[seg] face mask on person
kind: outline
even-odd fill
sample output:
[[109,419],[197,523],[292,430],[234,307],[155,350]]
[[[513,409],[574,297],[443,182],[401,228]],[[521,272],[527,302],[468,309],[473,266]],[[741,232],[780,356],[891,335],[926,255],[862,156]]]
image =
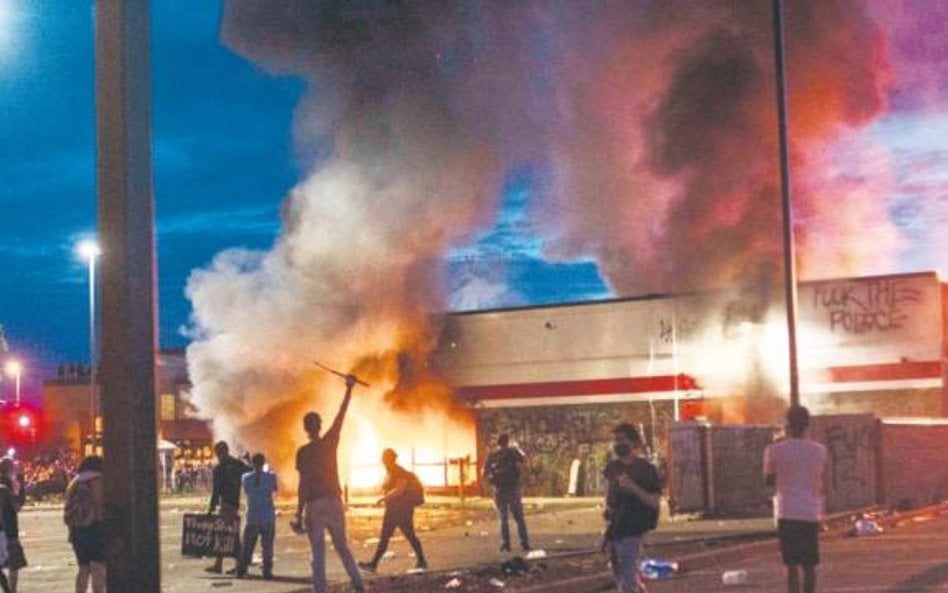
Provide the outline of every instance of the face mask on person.
[[614,453],[619,457],[624,457],[630,454],[632,450],[630,446],[624,443],[615,443],[613,448]]

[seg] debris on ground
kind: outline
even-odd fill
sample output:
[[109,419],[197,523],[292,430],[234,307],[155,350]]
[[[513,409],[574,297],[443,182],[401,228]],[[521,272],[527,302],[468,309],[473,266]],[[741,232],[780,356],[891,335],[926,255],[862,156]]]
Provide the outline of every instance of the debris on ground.
[[659,580],[669,578],[675,575],[679,569],[679,563],[677,562],[651,558],[643,558],[639,563],[639,571],[644,578],[651,580]]

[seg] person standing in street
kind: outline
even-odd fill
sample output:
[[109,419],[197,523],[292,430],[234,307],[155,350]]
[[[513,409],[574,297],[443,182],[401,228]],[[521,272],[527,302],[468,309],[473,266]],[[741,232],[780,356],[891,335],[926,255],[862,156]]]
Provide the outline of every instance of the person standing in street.
[[[241,484],[242,476],[252,469],[238,459],[230,455],[227,443],[220,440],[214,447],[218,462],[212,473],[212,494],[208,511],[208,515],[213,515],[219,506],[220,510],[219,515],[227,521],[237,520],[239,533],[239,519]],[[223,555],[218,555],[213,565],[204,569],[208,572],[219,574],[223,572]],[[238,550],[236,554],[239,563],[239,554],[240,544],[238,540],[237,546]],[[230,572],[236,573],[237,566]]]
[[262,576],[264,580],[272,580],[273,556],[276,525],[276,515],[273,497],[277,490],[277,478],[275,474],[265,470],[265,456],[261,453],[255,453],[251,459],[253,471],[244,474],[242,478],[242,487],[246,495],[246,511],[242,553],[237,568],[237,575],[240,579],[245,576],[250,565],[258,537],[261,539],[262,553]]
[[383,504],[385,508],[380,538],[372,560],[358,563],[360,567],[369,572],[376,572],[378,565],[386,550],[390,539],[396,528],[400,529],[414,551],[416,559],[415,569],[427,569],[428,566],[421,543],[416,534],[414,527],[414,508],[424,502],[423,488],[416,475],[396,463],[397,455],[393,449],[385,449],[382,454],[382,462],[386,470],[386,479],[382,487],[383,495],[377,504]]
[[22,475],[17,476],[15,461],[9,457],[5,457],[0,460],[0,489],[6,489],[6,494],[0,502],[0,516],[7,539],[7,547],[8,557],[1,567],[9,570],[8,580],[11,593],[16,593],[18,584],[18,571],[28,565],[23,548],[19,539],[18,514],[26,499],[26,486]]
[[660,504],[661,481],[657,469],[642,456],[642,439],[637,429],[632,424],[622,423],[613,428],[613,451],[616,457],[607,463],[604,473],[606,483],[605,504],[605,518],[607,522],[604,545],[609,554],[611,567],[619,593],[638,593],[645,590],[639,579],[637,566],[644,535],[657,527]]
[[327,593],[325,531],[329,532],[333,545],[350,579],[354,591],[360,593],[364,591],[362,576],[348,546],[345,521],[345,507],[341,497],[342,492],[338,476],[337,452],[342,425],[351,399],[352,390],[356,382],[356,377],[350,374],[345,376],[346,391],[342,403],[330,428],[321,437],[321,416],[314,412],[308,412],[302,422],[310,442],[298,449],[296,457],[296,468],[299,473],[298,505],[294,524],[304,526],[311,547],[313,588],[314,593]]
[[483,473],[484,477],[494,488],[494,501],[499,517],[501,533],[501,551],[507,552],[511,551],[508,515],[512,514],[516,524],[522,551],[531,550],[524,514],[522,500],[522,468],[527,456],[517,446],[510,446],[508,434],[501,434],[497,439],[498,449],[491,453],[486,460]]
[[775,489],[775,512],[782,559],[787,568],[787,584],[789,593],[801,593],[801,573],[802,571],[802,593],[814,593],[816,589],[816,567],[819,563],[819,530],[824,511],[824,498],[823,475],[828,453],[824,446],[806,437],[810,419],[809,411],[803,406],[795,405],[788,409],[786,415],[787,438],[768,446],[764,453],[764,471],[766,484]]
[[104,504],[103,461],[101,457],[93,455],[84,458],[80,463],[76,477],[67,485],[64,509],[64,522],[69,530],[69,539],[75,553],[78,571],[75,583],[75,593],[86,593],[91,578],[92,593],[106,593],[106,564],[107,556],[104,524]]

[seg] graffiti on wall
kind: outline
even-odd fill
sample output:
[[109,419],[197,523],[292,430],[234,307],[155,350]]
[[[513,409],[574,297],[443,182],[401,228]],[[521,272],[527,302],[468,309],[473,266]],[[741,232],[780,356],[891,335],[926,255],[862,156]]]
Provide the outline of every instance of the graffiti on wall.
[[[581,463],[577,494],[594,496],[602,493],[603,485],[601,473],[611,454],[612,428],[620,422],[630,422],[641,426],[648,441],[651,433],[651,411],[647,403],[639,404],[613,404],[491,409],[483,409],[478,412],[478,426],[479,458],[483,460],[495,445],[498,435],[507,433],[528,456],[523,478],[526,493],[532,495],[566,495],[569,490],[570,467],[575,459]],[[655,402],[656,434],[665,434],[664,428],[672,421],[673,411],[667,402]]]
[[849,334],[864,334],[876,332],[886,332],[903,328],[909,320],[911,308],[923,300],[921,292],[907,281],[898,279],[879,279],[879,280],[855,282],[844,281],[819,285],[813,291],[813,304],[816,311],[826,313],[826,322],[831,332],[841,332]]
[[871,487],[872,476],[865,473],[863,465],[865,461],[873,456],[875,451],[875,430],[873,425],[865,425],[850,427],[840,424],[833,424],[826,429],[824,436],[828,452],[828,461],[830,484],[833,490],[840,491],[849,491]]
[[685,318],[659,318],[659,339],[663,342],[669,344],[679,341],[685,340],[696,331],[698,324],[696,320]]

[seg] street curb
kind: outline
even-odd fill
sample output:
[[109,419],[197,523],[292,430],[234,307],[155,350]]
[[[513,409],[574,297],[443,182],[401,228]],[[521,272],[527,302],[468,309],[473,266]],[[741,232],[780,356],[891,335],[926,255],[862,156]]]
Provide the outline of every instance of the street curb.
[[[682,572],[698,570],[712,566],[719,566],[734,558],[743,558],[750,554],[770,549],[774,555],[779,553],[775,532],[769,539],[742,544],[726,545],[716,549],[674,557],[670,560],[678,563]],[[614,587],[613,577],[607,570],[591,575],[585,575],[552,583],[538,585],[516,590],[516,593],[576,593],[577,591],[594,592]],[[852,518],[873,509],[858,510],[837,514],[824,520],[824,531],[821,540],[840,539],[849,535]],[[948,513],[948,503],[943,503],[878,518],[877,522],[889,528],[922,516],[933,514],[937,515]]]

